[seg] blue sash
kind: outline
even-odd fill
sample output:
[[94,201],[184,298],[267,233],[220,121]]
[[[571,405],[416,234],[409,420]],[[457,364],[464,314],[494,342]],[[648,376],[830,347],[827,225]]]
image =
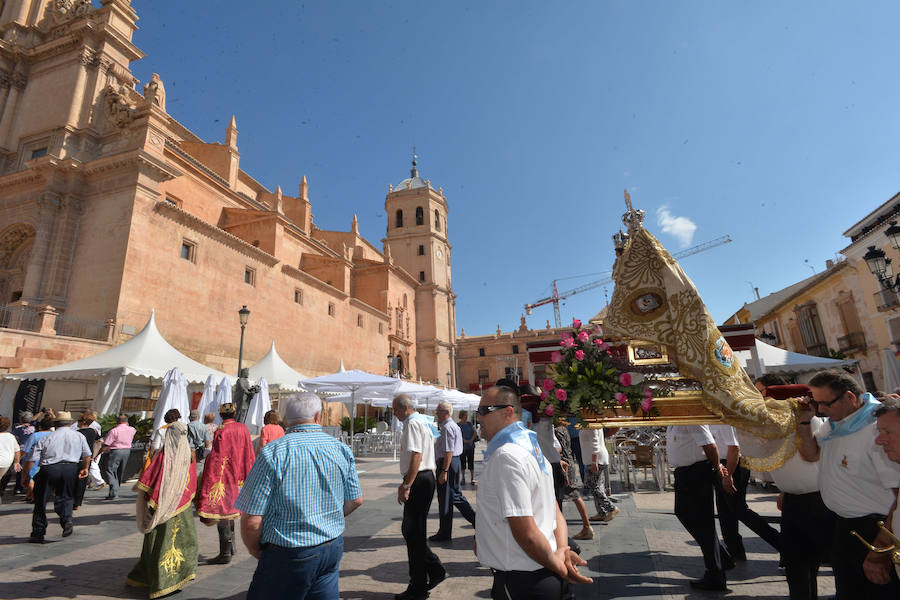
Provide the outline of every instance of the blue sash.
[[542,471],[547,474],[552,474],[551,469],[549,464],[541,452],[535,432],[525,428],[520,421],[516,421],[499,431],[490,441],[487,448],[483,453],[484,461],[487,462],[493,452],[502,446],[508,443],[513,443],[525,449],[534,457]]
[[826,421],[830,428],[830,432],[819,441],[825,442],[833,438],[849,435],[855,433],[876,422],[876,418],[874,414],[875,410],[882,405],[871,393],[864,393],[861,398],[863,405],[852,414],[836,422],[830,418]]
[[440,433],[434,422],[429,420],[426,416],[416,412],[410,415],[406,420],[419,420],[426,424],[430,429],[434,438],[436,439],[440,437]]

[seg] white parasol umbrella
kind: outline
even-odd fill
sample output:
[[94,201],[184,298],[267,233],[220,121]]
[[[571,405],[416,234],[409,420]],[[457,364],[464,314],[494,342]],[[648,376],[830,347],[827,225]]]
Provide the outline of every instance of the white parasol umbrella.
[[159,398],[154,409],[153,422],[153,430],[156,431],[163,426],[165,413],[173,408],[178,410],[181,416],[180,421],[187,423],[190,407],[187,397],[187,380],[177,368],[173,368],[165,374]]
[[215,397],[216,385],[214,375],[209,375],[205,383],[202,395],[197,407],[201,417],[201,423],[207,412],[212,412],[211,406],[212,408]]
[[900,363],[892,350],[888,348],[882,349],[882,356],[884,379],[884,384],[883,391],[888,394],[893,393],[900,385]]
[[267,381],[265,378],[260,378],[257,383],[259,389],[253,397],[250,404],[247,418],[245,424],[252,435],[257,435],[264,424],[264,418],[266,413],[271,410],[271,406]]
[[215,395],[212,403],[207,412],[212,412],[216,415],[215,422],[216,424],[221,425],[222,421],[218,409],[220,405],[232,402],[232,384],[229,378],[225,375],[216,388]]

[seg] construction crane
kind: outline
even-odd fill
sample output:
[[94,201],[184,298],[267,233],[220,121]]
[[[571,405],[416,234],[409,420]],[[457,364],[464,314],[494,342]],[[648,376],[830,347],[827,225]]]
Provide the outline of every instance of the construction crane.
[[[561,293],[558,291],[557,280],[552,281],[552,294],[547,297],[525,305],[526,314],[531,315],[534,308],[553,303],[555,324],[556,328],[561,328],[561,319],[559,305],[560,301],[572,296],[613,282],[613,278],[606,278],[585,284]],[[685,258],[733,241],[728,234],[691,247],[675,253],[671,256],[677,259]]]

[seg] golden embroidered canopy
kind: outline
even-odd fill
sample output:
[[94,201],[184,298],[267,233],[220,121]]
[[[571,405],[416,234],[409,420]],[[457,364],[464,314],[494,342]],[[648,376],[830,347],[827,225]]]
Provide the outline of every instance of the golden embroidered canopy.
[[[629,235],[617,235],[618,256],[613,269],[615,288],[604,325],[605,331],[623,339],[638,340],[665,346],[682,376],[698,380],[702,387],[702,405],[725,422],[756,437],[776,441],[782,448],[778,452],[770,442],[762,453],[782,463],[792,443],[786,438],[795,431],[794,418],[790,403],[764,400],[755,388],[708,312],[694,285],[668,251],[642,226],[643,212],[632,209],[626,192],[628,211],[624,216]],[[652,420],[665,426],[665,412]],[[780,457],[772,456],[773,449]]]

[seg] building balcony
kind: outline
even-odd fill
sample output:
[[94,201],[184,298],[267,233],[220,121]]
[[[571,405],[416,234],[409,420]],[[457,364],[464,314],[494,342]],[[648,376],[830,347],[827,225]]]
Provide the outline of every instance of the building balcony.
[[820,344],[812,345],[806,347],[806,354],[813,356],[828,357],[828,349],[827,344],[822,343]]
[[853,332],[837,338],[839,352],[855,352],[864,351],[866,348],[866,342],[863,332]]
[[883,311],[890,310],[897,307],[900,307],[900,294],[887,289],[882,289],[874,294],[875,305],[878,311]]

